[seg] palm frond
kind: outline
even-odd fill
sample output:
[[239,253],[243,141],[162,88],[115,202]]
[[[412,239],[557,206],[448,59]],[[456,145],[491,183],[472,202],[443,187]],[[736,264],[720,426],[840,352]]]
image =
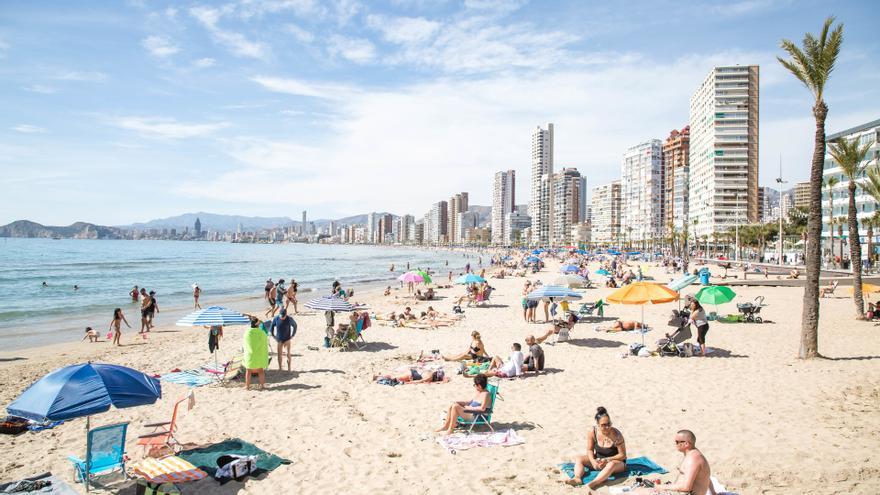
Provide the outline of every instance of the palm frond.
[[839,24],[832,29],[835,19],[832,15],[825,19],[821,34],[817,37],[811,33],[805,33],[801,48],[789,40],[782,40],[779,46],[790,55],[790,60],[785,60],[780,57],[776,59],[806,86],[814,96],[817,102],[822,101],[824,92],[824,88],[832,72],[841,48],[843,37],[843,25]]
[[844,138],[830,144],[828,152],[850,181],[855,181],[864,169],[866,165],[862,163],[866,158],[872,143],[868,142],[860,145],[858,137],[848,140]]

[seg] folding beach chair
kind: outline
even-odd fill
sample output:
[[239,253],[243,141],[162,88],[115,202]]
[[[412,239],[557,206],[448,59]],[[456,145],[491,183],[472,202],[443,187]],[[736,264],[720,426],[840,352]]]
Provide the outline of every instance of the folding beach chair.
[[580,317],[586,317],[593,316],[597,312],[599,317],[604,317],[604,308],[607,304],[601,299],[600,299],[593,303],[582,303],[578,311],[577,316]]
[[177,421],[179,406],[190,398],[192,392],[189,393],[174,404],[170,421],[147,424],[143,426],[150,428],[154,428],[152,432],[142,435],[138,437],[137,444],[143,446],[145,457],[149,448],[151,450],[158,447],[168,447],[173,453],[181,448],[180,442],[176,439],[175,434],[178,427]]
[[356,325],[356,337],[353,342],[355,346],[359,349],[363,349],[367,344],[363,337],[363,328],[364,320],[359,318]]
[[474,418],[471,420],[466,420],[461,417],[458,417],[458,427],[469,426],[468,433],[470,433],[476,425],[485,425],[494,433],[494,429],[491,424],[491,420],[498,392],[499,382],[494,383],[490,383],[486,386],[490,394],[490,399],[488,407],[482,412],[474,414]]
[[84,460],[74,456],[67,457],[74,464],[75,472],[75,482],[84,482],[88,493],[90,481],[96,477],[111,473],[119,469],[127,480],[125,468],[125,441],[128,422],[102,426],[88,431],[86,452]]

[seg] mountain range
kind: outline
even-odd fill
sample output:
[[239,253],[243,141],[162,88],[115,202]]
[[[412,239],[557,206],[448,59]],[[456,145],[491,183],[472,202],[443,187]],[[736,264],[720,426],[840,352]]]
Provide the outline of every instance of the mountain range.
[[48,238],[100,239],[116,239],[123,238],[123,232],[119,228],[102,226],[84,222],[77,222],[68,226],[46,226],[26,220],[20,220],[0,227],[0,237]]

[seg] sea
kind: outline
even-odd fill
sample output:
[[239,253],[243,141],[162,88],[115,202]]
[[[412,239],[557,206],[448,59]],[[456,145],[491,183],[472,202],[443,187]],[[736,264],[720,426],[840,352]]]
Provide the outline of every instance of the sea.
[[336,279],[346,288],[360,289],[376,288],[397,283],[395,279],[406,270],[407,265],[446,274],[451,270],[457,275],[467,263],[478,266],[479,254],[457,251],[386,246],[285,243],[277,244],[250,244],[149,240],[101,240],[0,238],[0,348],[7,350],[80,340],[87,325],[105,334],[115,308],[122,308],[133,330],[123,327],[123,336],[140,328],[138,304],[132,303],[129,293],[134,285],[155,291],[160,310],[157,325],[169,325],[193,309],[192,286],[197,283],[202,289],[201,306],[221,305],[231,308],[251,308],[262,299],[267,278],[298,281],[300,303],[327,293]]

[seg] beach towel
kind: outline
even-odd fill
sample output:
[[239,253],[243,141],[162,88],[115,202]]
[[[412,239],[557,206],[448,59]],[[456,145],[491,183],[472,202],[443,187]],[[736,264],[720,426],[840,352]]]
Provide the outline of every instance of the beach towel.
[[[608,479],[612,480],[624,478],[631,476],[642,476],[650,474],[667,474],[666,470],[646,457],[639,457],[626,460],[626,469],[621,473],[611,475]],[[569,478],[574,478],[574,463],[565,463],[558,466]],[[587,483],[596,478],[598,471],[587,471],[583,478],[583,482]]]
[[[50,472],[47,472],[42,474],[18,480],[12,482],[0,483],[0,493],[4,493],[16,484],[25,491],[21,491],[9,492],[18,495],[29,494],[52,495],[78,495],[78,492],[61,479]],[[42,485],[47,485],[40,488],[36,488]]]
[[256,456],[257,471],[253,474],[257,476],[263,473],[272,471],[283,464],[290,464],[291,461],[269,453],[248,442],[235,438],[205,447],[181,451],[177,456],[213,476],[214,476],[218,468],[217,461],[221,456],[230,455]]
[[184,371],[174,372],[163,375],[161,375],[160,380],[171,383],[175,383],[185,385],[191,387],[195,387],[207,385],[216,382],[218,379],[203,370],[186,370]]
[[500,431],[489,433],[459,433],[438,437],[436,442],[454,454],[460,450],[465,450],[476,447],[509,446],[524,444],[525,440],[521,437],[512,428],[505,431]]
[[243,342],[244,355],[242,361],[243,366],[247,369],[263,369],[267,368],[269,363],[268,354],[268,338],[266,333],[259,328],[250,328],[244,333]]
[[176,456],[172,455],[160,459],[146,458],[136,463],[132,466],[133,471],[138,475],[144,478],[151,483],[181,483],[200,480],[207,477],[207,473],[201,469],[198,468],[191,463]]

